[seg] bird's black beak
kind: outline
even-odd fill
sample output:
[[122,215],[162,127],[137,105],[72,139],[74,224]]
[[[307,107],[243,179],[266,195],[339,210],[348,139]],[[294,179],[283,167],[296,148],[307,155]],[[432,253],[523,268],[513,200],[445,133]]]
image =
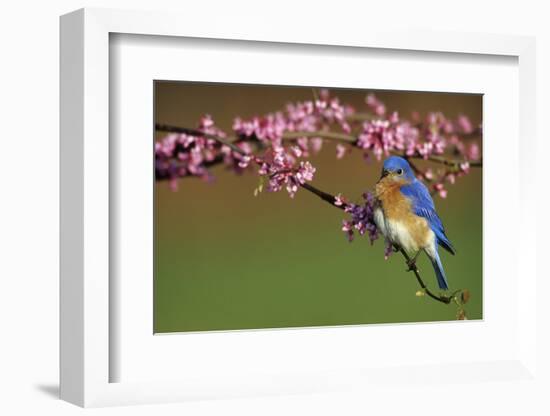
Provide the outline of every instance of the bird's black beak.
[[383,169],[381,174],[380,179],[381,179],[389,175],[390,173],[390,171],[385,169]]

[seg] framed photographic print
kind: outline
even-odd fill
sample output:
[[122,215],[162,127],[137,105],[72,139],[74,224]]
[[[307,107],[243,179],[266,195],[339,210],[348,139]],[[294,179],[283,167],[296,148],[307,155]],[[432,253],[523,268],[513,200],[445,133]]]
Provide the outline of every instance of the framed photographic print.
[[[155,105],[155,216],[154,333],[433,321],[482,318],[482,94],[452,94],[211,83],[156,81],[154,85]],[[401,187],[413,197],[401,199],[393,191]],[[331,195],[315,186],[319,181],[327,189],[339,190]],[[455,260],[455,246],[464,248]],[[412,269],[403,281],[403,267]],[[422,222],[432,237],[422,234]],[[408,250],[394,257],[390,256],[404,247]],[[391,216],[376,223],[383,212]],[[451,193],[455,190],[462,195],[453,200]],[[445,232],[455,235],[454,246]],[[427,302],[414,299],[425,295]],[[459,282],[447,281],[454,275]]]
[[[210,30],[194,21],[182,28],[178,15],[85,9],[61,18],[61,290],[61,397],[82,407],[280,394],[346,392],[388,397],[388,387],[405,395],[424,388],[469,390],[480,383],[507,383],[510,389],[539,381],[535,375],[537,270],[527,254],[536,229],[533,216],[525,215],[533,185],[525,171],[533,146],[518,146],[519,140],[534,141],[534,41],[529,38],[484,35],[404,33],[370,30],[326,36],[321,32],[284,31],[266,24],[243,37],[222,24]],[[517,251],[508,251],[501,224],[514,214],[523,229]]]

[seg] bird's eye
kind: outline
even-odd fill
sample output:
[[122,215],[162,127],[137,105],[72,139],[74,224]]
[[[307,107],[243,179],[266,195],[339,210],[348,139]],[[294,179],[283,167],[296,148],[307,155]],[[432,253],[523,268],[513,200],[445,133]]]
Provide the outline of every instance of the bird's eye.
[[399,169],[395,172],[399,175],[402,175],[403,174],[403,170],[401,169]]

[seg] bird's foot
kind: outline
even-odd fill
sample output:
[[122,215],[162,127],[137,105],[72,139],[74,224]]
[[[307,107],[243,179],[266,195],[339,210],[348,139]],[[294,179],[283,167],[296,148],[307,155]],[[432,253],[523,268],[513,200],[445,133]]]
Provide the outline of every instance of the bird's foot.
[[413,271],[417,270],[416,262],[416,258],[415,258],[408,260],[406,263],[408,267],[409,268],[405,271]]

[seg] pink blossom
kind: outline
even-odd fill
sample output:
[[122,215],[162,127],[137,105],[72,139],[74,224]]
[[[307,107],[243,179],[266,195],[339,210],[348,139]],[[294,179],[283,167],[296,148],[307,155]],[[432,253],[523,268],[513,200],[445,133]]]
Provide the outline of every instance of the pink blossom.
[[310,139],[311,146],[314,152],[317,153],[321,150],[323,143],[323,139],[319,137],[314,137]]
[[459,115],[457,119],[457,125],[460,132],[464,134],[471,134],[474,130],[473,126],[470,120],[467,116],[463,115]]
[[176,192],[178,189],[178,182],[177,178],[171,178],[169,181],[169,185],[171,190],[174,192]]
[[352,221],[347,220],[343,220],[342,223],[342,232],[343,230],[346,234],[349,242],[352,242],[354,239],[354,234],[353,230],[354,226]]
[[287,152],[284,147],[279,147],[268,154],[261,165],[258,173],[262,176],[268,177],[268,183],[267,190],[270,192],[277,192],[285,188],[291,197],[294,197],[300,186],[309,181],[312,181],[316,170],[309,161],[300,161],[297,167],[295,167],[297,160],[292,154]]
[[432,180],[434,177],[433,169],[429,168],[424,172],[424,177],[428,180]]
[[303,151],[300,147],[296,146],[292,146],[291,149],[291,150],[294,155],[294,156],[298,157],[302,156],[303,152]]
[[309,161],[303,162],[305,161],[301,161],[298,169],[295,175],[296,178],[300,184],[303,184],[307,181],[312,181],[313,179],[314,174],[316,170],[311,164]]
[[345,146],[341,144],[337,144],[336,147],[337,154],[336,155],[337,159],[341,159],[345,156],[346,150],[346,146]]
[[334,205],[338,206],[342,206],[346,204],[347,204],[347,202],[345,198],[339,192],[339,194],[335,196],[335,200]]
[[379,116],[383,116],[386,112],[386,108],[384,104],[379,100],[377,98],[374,94],[368,94],[365,100],[368,107],[375,115]]
[[476,161],[480,159],[480,152],[479,145],[476,143],[471,143],[469,147],[468,146],[467,157],[470,160]]
[[220,144],[213,139],[202,136],[203,132],[206,135],[214,135],[218,137],[225,137],[225,133],[216,127],[213,120],[208,114],[200,118],[198,125],[197,134],[177,133],[171,133],[166,136],[160,141],[155,143],[155,168],[157,177],[169,179],[171,189],[177,190],[177,178],[190,175],[200,177],[204,179],[209,179],[210,175],[204,164],[215,159],[217,154],[220,150]]
[[[351,107],[342,105],[337,97],[331,97],[327,92],[323,92],[318,100],[293,103],[288,104],[284,112],[271,113],[264,116],[256,116],[249,120],[244,120],[238,117],[234,119],[233,128],[234,132],[240,137],[257,139],[274,148],[281,146],[281,141],[285,132],[309,132],[319,131],[333,124],[339,125],[342,130],[347,133],[351,132],[351,127],[346,118],[354,111]],[[308,139],[304,137],[297,140],[306,157],[308,149]],[[314,151],[318,151],[323,143],[321,138],[312,139]]]
[[386,120],[373,120],[363,122],[363,131],[359,136],[357,142],[358,147],[372,152],[379,161],[385,153],[386,157],[392,148],[394,143],[394,133],[390,126],[390,122]]
[[429,112],[426,118],[426,122],[430,129],[435,129],[439,130],[440,127],[445,123],[446,119],[444,115],[440,112]]
[[250,143],[244,142],[240,142],[233,144],[237,147],[242,150],[245,154],[240,153],[235,151],[226,145],[221,146],[220,152],[223,156],[223,160],[225,165],[236,173],[239,174],[243,173],[246,168],[248,168],[253,159],[252,154],[252,147]]
[[300,157],[310,157],[310,148],[313,154],[318,153],[321,149],[323,143],[323,139],[319,137],[300,137],[295,140],[297,145],[301,151]]
[[418,129],[408,122],[404,121],[405,122],[401,122],[395,126],[396,150],[403,150],[407,156],[413,156],[417,152],[417,148],[419,144],[419,137],[420,133]]
[[470,169],[470,165],[469,162],[466,161],[459,164],[460,171],[464,173],[468,173]]
[[200,118],[199,123],[198,130],[202,131],[203,133],[220,137],[225,139],[226,135],[225,132],[217,127],[216,127],[213,119],[210,114],[205,114]]
[[437,183],[433,185],[434,191],[435,191],[439,194],[441,198],[446,198],[447,196],[447,191],[442,183]]
[[453,123],[449,120],[445,119],[442,124],[442,129],[445,134],[452,134],[454,131],[454,127]]
[[406,121],[400,122],[398,116],[396,115],[389,120],[378,119],[363,122],[362,131],[359,135],[356,146],[373,153],[377,160],[381,160],[382,156],[389,156],[390,152],[403,152],[408,156],[412,156],[418,153],[426,158],[433,153],[442,153],[445,144],[442,139],[433,135],[429,137],[426,142],[422,143],[419,140],[419,130]]
[[242,118],[238,117],[234,119],[233,126],[233,130],[237,133],[248,137],[253,135],[258,126],[258,120],[254,119],[246,121],[241,119]]
[[[349,242],[353,241],[355,232],[358,232],[360,236],[368,234],[371,245],[378,237],[378,230],[374,222],[374,196],[370,193],[363,193],[364,205],[352,204],[347,203],[344,209],[345,212],[351,215],[351,220],[344,220],[342,229],[347,235]],[[343,197],[339,196],[339,201],[343,203]]]
[[465,151],[465,145],[463,141],[456,135],[451,135],[449,139],[448,138],[448,143],[454,146],[454,149],[455,153],[463,154]]

